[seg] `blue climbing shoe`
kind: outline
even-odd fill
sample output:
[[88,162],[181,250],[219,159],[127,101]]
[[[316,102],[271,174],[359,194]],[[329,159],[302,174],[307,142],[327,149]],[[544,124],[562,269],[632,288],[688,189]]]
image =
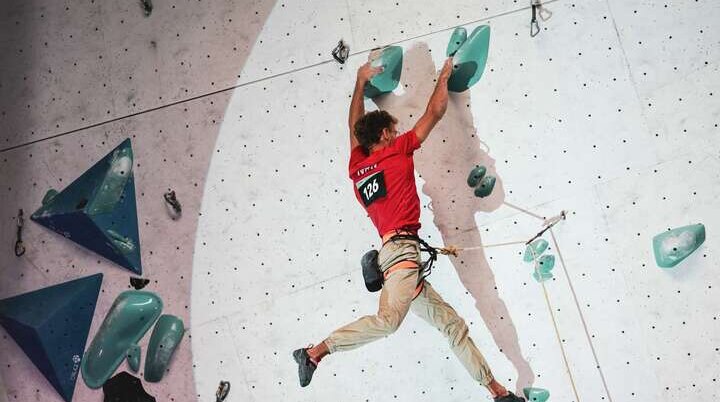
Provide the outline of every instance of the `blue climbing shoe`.
[[307,352],[307,349],[298,349],[293,352],[294,359],[298,364],[298,371],[299,379],[301,387],[306,387],[311,381],[313,374],[317,367],[317,365],[311,361]]

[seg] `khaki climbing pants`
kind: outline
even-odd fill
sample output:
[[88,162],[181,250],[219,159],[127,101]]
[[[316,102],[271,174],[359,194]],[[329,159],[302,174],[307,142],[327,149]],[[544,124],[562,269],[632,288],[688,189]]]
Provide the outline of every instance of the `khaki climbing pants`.
[[[333,332],[325,341],[330,353],[354,349],[389,335],[397,330],[409,310],[435,327],[445,335],[453,352],[473,378],[481,384],[487,386],[494,378],[484,358],[468,334],[469,330],[465,322],[450,305],[446,303],[427,281],[418,296],[413,300],[418,278],[418,268],[396,270],[387,277],[381,291],[377,315],[365,316]],[[401,261],[413,261],[421,265],[419,244],[412,240],[397,240],[387,242],[380,251],[378,261],[381,271],[386,271]]]

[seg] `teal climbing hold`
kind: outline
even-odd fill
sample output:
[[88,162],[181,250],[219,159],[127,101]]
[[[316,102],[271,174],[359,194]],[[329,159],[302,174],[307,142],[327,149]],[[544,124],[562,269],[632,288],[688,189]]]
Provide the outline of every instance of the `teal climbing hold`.
[[[103,278],[102,273],[62,283],[5,299],[0,300],[0,323],[25,353],[32,362],[65,401],[70,402],[73,396],[80,364],[92,321]],[[43,397],[35,400],[47,399]]]
[[140,366],[141,352],[141,347],[136,344],[132,344],[129,348],[127,354],[127,358],[128,364],[132,372],[137,372]]
[[494,187],[496,180],[495,176],[485,176],[481,181],[479,185],[476,187],[474,192],[475,196],[482,198],[490,195]]
[[484,177],[487,171],[486,166],[478,165],[472,169],[469,174],[467,181],[468,186],[475,188],[480,182]]
[[366,84],[364,90],[364,96],[368,98],[373,98],[393,91],[398,86],[402,70],[403,56],[403,51],[401,47],[397,46],[390,46],[383,49],[380,53],[370,64],[374,67],[383,67],[383,71],[374,76]]
[[456,52],[453,59],[453,71],[448,81],[448,90],[454,92],[463,92],[479,81],[484,71],[488,55],[490,36],[490,27],[486,25],[476,27]]
[[112,374],[126,356],[131,346],[137,343],[159,317],[163,306],[162,300],[155,293],[144,291],[130,290],[122,293],[118,296],[111,307],[93,340],[87,350],[81,364],[81,372],[86,385],[91,388],[100,388],[103,384]]
[[705,226],[702,224],[695,224],[678,228],[656,235],[653,239],[653,249],[657,265],[663,268],[670,268],[675,266],[691,254],[704,242],[706,237]]
[[144,377],[147,382],[159,382],[162,378],[169,364],[174,351],[178,346],[184,334],[184,328],[183,321],[178,317],[171,315],[162,315],[157,322],[154,328],[149,342],[145,364]]
[[553,278],[553,274],[549,272],[534,271],[532,275],[534,279],[538,282],[543,282],[545,281]]
[[542,255],[538,260],[538,270],[539,270],[546,273],[550,272],[554,267],[555,261],[555,257],[554,255],[546,254],[547,255]]
[[534,241],[527,246],[525,253],[523,258],[525,262],[531,262],[535,258],[539,256],[547,249],[549,244],[545,239],[539,238]]
[[549,398],[550,395],[548,390],[543,389],[541,388],[527,387],[522,390],[528,402],[546,402]]
[[453,32],[448,43],[446,51],[446,56],[450,57],[454,56],[457,51],[467,39],[467,30],[463,27],[457,27]]
[[133,171],[133,157],[130,139],[127,139],[60,192],[50,189],[43,200],[42,206],[31,215],[32,220],[101,255],[137,274],[142,274]]
[[58,191],[54,189],[50,188],[46,193],[42,201],[42,205],[48,204],[48,203],[52,201],[52,200],[58,193]]

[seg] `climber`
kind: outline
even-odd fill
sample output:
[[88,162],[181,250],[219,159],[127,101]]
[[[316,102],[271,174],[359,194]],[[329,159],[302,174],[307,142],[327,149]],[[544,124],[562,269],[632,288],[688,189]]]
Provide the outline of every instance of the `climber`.
[[496,381],[486,361],[468,334],[468,328],[464,321],[419,274],[421,264],[420,245],[417,235],[420,228],[420,204],[414,177],[413,155],[446,112],[448,100],[448,81],[453,67],[452,58],[448,58],[439,74],[436,85],[424,113],[411,130],[401,135],[395,130],[398,120],[385,111],[373,111],[365,114],[363,95],[365,84],[382,70],[367,63],[359,68],[349,112],[349,121],[351,152],[349,166],[349,175],[354,184],[356,197],[364,208],[377,229],[383,244],[377,260],[384,277],[377,314],[363,317],[333,332],[324,340],[315,346],[294,350],[293,355],[298,365],[300,384],[303,388],[309,384],[318,365],[325,356],[334,352],[350,350],[394,333],[410,310],[444,333],[454,353],[475,380],[487,388],[495,401],[518,402],[526,400],[516,396]]

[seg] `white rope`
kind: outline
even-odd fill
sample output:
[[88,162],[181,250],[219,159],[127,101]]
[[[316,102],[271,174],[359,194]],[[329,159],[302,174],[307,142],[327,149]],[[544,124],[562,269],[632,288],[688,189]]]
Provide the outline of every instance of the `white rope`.
[[[459,251],[466,251],[511,245],[522,244],[528,244],[527,250],[532,253],[534,264],[534,270],[537,276],[542,289],[546,305],[551,318],[555,333],[561,352],[566,372],[568,376],[577,402],[580,402],[580,399],[564,346],[560,335],[556,317],[555,317],[550,299],[549,293],[540,274],[538,256],[532,242],[541,237],[544,232],[550,230],[556,250],[558,251],[559,258],[567,275],[567,271],[565,267],[564,261],[558,247],[557,242],[551,229],[557,223],[566,218],[567,212],[563,210],[560,214],[550,218],[545,218],[513,205],[505,202],[505,204],[537,218],[543,220],[543,229],[533,237],[528,240],[515,241],[485,245],[480,245],[468,247],[459,247],[451,245],[446,247],[435,247],[441,254],[457,256]],[[602,371],[599,372],[609,398],[609,394]],[[598,369],[600,366],[598,362],[597,357],[591,342],[591,347]],[[590,340],[587,328],[584,319],[582,319],[586,334]],[[570,286],[577,306],[577,299],[571,285]]]

